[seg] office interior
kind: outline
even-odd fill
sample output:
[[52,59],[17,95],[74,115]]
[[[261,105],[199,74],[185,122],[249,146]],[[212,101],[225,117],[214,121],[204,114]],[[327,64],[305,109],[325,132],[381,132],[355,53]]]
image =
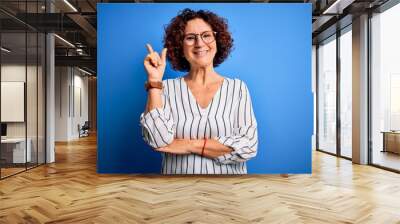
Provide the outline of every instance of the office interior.
[[[93,9],[96,4],[92,2],[85,3],[85,8],[79,5],[79,10],[87,12],[87,16],[81,15],[72,5],[62,1],[30,1],[1,1],[0,5],[1,21],[0,27],[1,47],[1,123],[0,178],[5,178],[41,165],[55,162],[55,143],[75,140],[88,134],[88,132],[96,133],[96,29],[96,15]],[[87,30],[82,29],[84,23]]]
[[[97,124],[96,112],[97,102],[97,74],[96,63],[97,51],[96,44],[97,32],[96,4],[101,2],[110,3],[163,3],[167,1],[33,0],[1,0],[0,5],[0,38],[1,54],[0,58],[1,106],[0,183],[5,185],[14,178],[24,177],[28,179],[34,170],[56,165],[59,157],[79,153],[81,142],[94,142],[95,147]],[[337,163],[330,163],[325,169],[336,169],[337,164],[346,161],[352,163],[347,169],[358,169],[359,165],[373,168],[372,172],[384,172],[394,176],[400,174],[400,65],[398,61],[400,49],[400,33],[398,27],[400,20],[400,1],[394,0],[295,0],[291,1],[273,0],[262,1],[256,0],[246,2],[272,4],[279,3],[297,3],[312,4],[312,72],[314,103],[314,115],[313,154],[333,157]],[[74,145],[64,151],[67,144]],[[86,159],[96,160],[95,156]]]

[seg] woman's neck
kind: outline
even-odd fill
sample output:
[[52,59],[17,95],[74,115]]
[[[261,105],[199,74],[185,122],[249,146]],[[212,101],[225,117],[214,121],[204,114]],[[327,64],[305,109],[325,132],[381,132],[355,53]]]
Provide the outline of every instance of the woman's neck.
[[213,66],[211,64],[210,66],[204,67],[195,68],[191,68],[188,74],[188,75],[187,79],[191,81],[192,82],[203,85],[208,85],[208,84],[216,81],[219,77],[219,76],[214,70]]

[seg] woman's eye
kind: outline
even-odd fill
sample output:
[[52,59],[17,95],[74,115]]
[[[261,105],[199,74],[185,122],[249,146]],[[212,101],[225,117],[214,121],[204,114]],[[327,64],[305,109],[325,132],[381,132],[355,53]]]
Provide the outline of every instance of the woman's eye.
[[188,36],[187,38],[186,36],[186,40],[192,40],[196,39],[192,36]]

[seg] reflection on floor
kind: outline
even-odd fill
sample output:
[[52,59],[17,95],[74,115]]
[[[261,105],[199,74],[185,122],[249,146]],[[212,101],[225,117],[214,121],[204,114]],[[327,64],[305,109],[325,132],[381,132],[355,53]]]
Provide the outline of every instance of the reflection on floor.
[[352,158],[352,149],[350,148],[342,148],[341,151],[341,155],[345,157]]
[[400,155],[395,153],[389,152],[382,152],[377,150],[375,151],[374,151],[372,159],[373,160],[373,164],[375,164],[393,169],[399,170],[400,172]]
[[1,177],[3,178],[11,175],[25,170],[25,168],[1,168]]
[[[4,166],[1,169],[1,178],[5,178],[6,177],[20,172],[26,170],[26,169],[25,164],[4,164],[3,162],[2,166]],[[27,169],[29,169],[36,166],[36,163],[29,163],[26,165],[27,167]]]

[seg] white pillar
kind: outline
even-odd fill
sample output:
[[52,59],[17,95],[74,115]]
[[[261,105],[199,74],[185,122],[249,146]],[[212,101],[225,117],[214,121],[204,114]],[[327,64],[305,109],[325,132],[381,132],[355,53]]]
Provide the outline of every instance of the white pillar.
[[[46,163],[51,163],[55,162],[55,146],[54,142],[55,126],[55,47],[54,34],[50,33],[46,35],[46,97]],[[48,0],[46,6],[47,8],[46,12],[53,12],[54,8],[53,4]]]

